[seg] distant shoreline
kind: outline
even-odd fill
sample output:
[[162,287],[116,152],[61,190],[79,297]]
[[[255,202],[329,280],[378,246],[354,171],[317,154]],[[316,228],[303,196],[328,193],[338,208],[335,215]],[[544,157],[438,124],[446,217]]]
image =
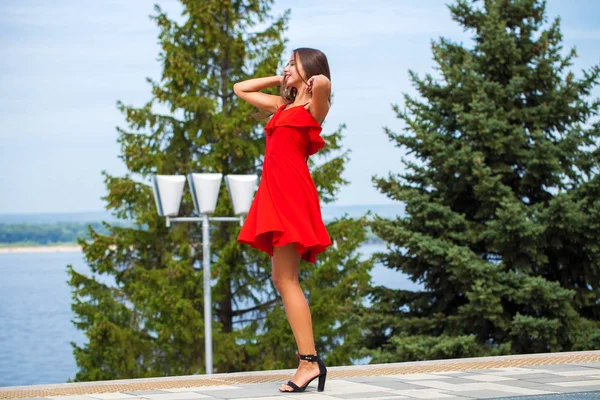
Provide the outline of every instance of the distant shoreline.
[[24,246],[4,247],[0,247],[0,254],[32,253],[67,253],[80,252],[82,251],[81,246],[73,244],[75,245],[59,245],[37,246]]
[[[77,244],[71,244],[67,243],[63,244],[43,245],[21,245],[17,244],[13,246],[7,245],[3,243],[0,243],[0,255],[5,254],[43,253],[68,253],[81,252],[82,250],[81,246]],[[370,238],[361,243],[364,245],[381,245],[386,243],[380,239],[375,237],[376,238]]]

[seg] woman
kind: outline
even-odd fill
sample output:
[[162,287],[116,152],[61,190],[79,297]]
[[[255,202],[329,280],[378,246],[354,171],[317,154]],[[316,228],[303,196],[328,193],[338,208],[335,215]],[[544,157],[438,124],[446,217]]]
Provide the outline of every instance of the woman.
[[[317,354],[314,342],[310,309],[299,284],[298,273],[301,259],[315,263],[317,254],[324,251],[332,243],[322,220],[318,194],[307,165],[308,157],[326,145],[320,136],[322,123],[330,109],[330,72],[326,56],[319,49],[299,48],[294,50],[282,76],[276,76],[246,80],[235,84],[234,91],[240,98],[261,109],[274,114],[265,127],[266,135],[266,148],[260,185],[237,240],[268,253],[272,261],[272,279],[283,300],[284,307],[298,347],[299,367],[292,379],[280,387],[281,392],[295,392],[304,391],[309,383],[318,377],[318,391],[323,391],[327,372],[325,365]],[[269,95],[259,91],[272,86],[280,86],[282,95]]]

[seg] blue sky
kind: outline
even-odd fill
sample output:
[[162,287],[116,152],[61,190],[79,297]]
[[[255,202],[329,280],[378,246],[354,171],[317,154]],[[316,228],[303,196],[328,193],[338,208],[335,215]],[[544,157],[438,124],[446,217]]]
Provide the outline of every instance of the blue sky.
[[[127,170],[118,158],[116,126],[124,126],[123,116],[116,110],[116,100],[139,107],[151,97],[146,77],[159,78],[157,29],[148,16],[156,3],[175,16],[181,8],[176,0],[69,0],[3,0],[0,4],[0,153],[0,213],[74,212],[102,210],[106,191],[101,174],[102,169],[114,175],[123,175]],[[452,20],[443,0],[302,0],[277,0],[273,12],[292,9],[288,33],[289,48],[314,47],[323,50],[329,58],[335,102],[324,129],[332,130],[342,123],[346,124],[344,146],[353,152],[344,177],[352,183],[341,190],[336,204],[383,204],[391,202],[373,187],[370,177],[401,171],[403,151],[392,146],[383,131],[385,125],[399,132],[401,125],[390,108],[393,103],[402,104],[402,92],[415,93],[408,78],[409,68],[421,74],[433,71],[429,40],[442,36],[467,43],[470,37]],[[600,62],[600,2],[593,0],[548,0],[548,17],[561,16],[565,48],[576,46],[579,56],[573,69],[579,77],[581,69]]]

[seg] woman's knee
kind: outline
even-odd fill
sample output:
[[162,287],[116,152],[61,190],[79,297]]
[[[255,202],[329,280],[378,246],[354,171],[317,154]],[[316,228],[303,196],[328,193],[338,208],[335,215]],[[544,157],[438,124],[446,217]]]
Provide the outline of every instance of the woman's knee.
[[277,289],[283,289],[291,285],[299,285],[298,274],[299,260],[295,253],[295,248],[290,245],[277,249],[272,260],[272,279]]
[[281,290],[294,285],[299,285],[298,277],[294,276],[291,276],[287,274],[279,273],[273,268],[272,275],[272,280],[276,288],[281,291]]

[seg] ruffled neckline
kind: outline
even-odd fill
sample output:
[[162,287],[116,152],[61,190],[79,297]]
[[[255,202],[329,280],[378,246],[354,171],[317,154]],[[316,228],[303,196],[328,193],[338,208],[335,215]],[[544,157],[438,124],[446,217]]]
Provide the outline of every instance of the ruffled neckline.
[[[319,150],[325,146],[325,142],[321,137],[322,127],[304,106],[296,106],[284,111],[285,103],[277,111],[265,127],[265,131],[268,136],[272,135],[273,131],[280,126],[289,126],[302,128],[306,128],[306,132],[308,136],[308,141],[305,155],[307,160],[310,155],[314,154]],[[304,112],[293,111],[297,108],[304,108]]]
[[[271,134],[274,129],[279,126],[311,127],[321,130],[322,127],[304,106],[295,106],[285,110],[286,104],[283,104],[276,112],[265,127],[267,134]],[[297,113],[299,108],[303,109],[303,112]]]

